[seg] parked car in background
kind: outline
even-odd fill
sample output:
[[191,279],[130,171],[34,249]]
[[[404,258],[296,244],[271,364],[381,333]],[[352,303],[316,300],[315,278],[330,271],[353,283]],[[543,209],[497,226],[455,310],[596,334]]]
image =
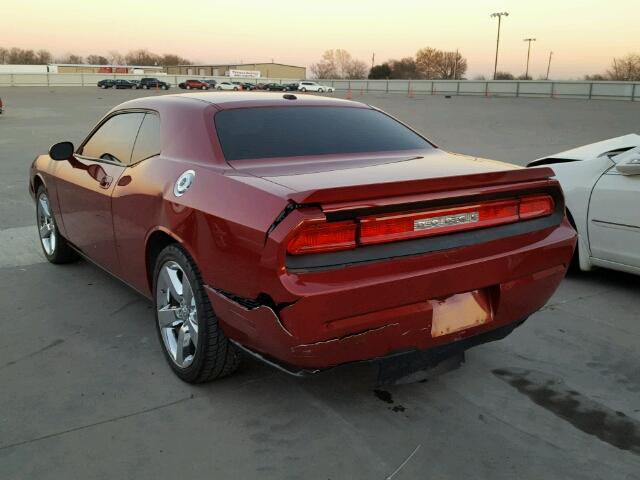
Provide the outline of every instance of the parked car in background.
[[631,134],[587,145],[529,162],[529,167],[548,166],[552,168],[564,191],[569,219],[578,233],[578,246],[575,251],[573,265],[586,271],[596,267],[603,267],[640,275],[640,195],[640,134]]
[[146,89],[157,88],[167,90],[170,88],[170,84],[166,82],[160,80],[156,78],[141,78],[139,88]]
[[280,84],[276,83],[268,83],[264,85],[263,89],[267,91],[282,91],[286,90],[286,89],[285,85]]
[[217,83],[215,88],[218,90],[233,90],[237,91],[241,89],[240,88],[239,86],[231,82],[227,81],[225,81]]
[[0,98],[0,114],[4,113],[3,112],[3,103],[1,97]]
[[333,92],[335,91],[334,87],[327,86],[316,83],[318,82],[307,81],[303,81],[299,83],[298,89],[302,92],[306,92],[306,91],[322,93],[323,92]]
[[256,89],[256,85],[255,83],[245,82],[241,82],[241,84],[243,88],[243,90],[246,90],[251,91]]
[[207,90],[211,87],[210,86],[207,82],[199,80],[195,80],[191,79],[184,82],[183,82],[178,85],[180,89],[194,89]]
[[297,81],[296,83],[292,83],[286,84],[283,85],[285,91],[294,91],[298,90],[299,87],[299,83]]
[[136,88],[136,84],[133,82],[128,80],[122,79],[116,79],[113,84],[112,88],[117,89],[132,89]]
[[129,80],[133,85],[132,89],[136,89],[140,88],[140,80]]
[[113,79],[105,79],[98,81],[97,84],[98,87],[104,89],[108,88],[112,88],[115,82],[115,80]]
[[[358,102],[304,95],[196,92],[190,95],[166,95],[132,99],[108,111],[76,149],[71,142],[58,142],[32,162],[27,186],[34,201],[41,250],[50,263],[67,263],[83,255],[146,296],[153,304],[155,327],[164,356],[178,378],[196,384],[229,375],[238,367],[241,350],[297,375],[311,374],[350,362],[381,361],[405,375],[445,360],[460,360],[466,349],[505,337],[547,302],[565,276],[576,242],[576,233],[567,220],[562,190],[550,167],[530,168],[448,152],[378,109]],[[556,328],[537,321],[536,329]],[[522,337],[510,343],[516,349]]]
[[214,79],[205,79],[204,82],[208,84],[210,88],[215,88],[217,81]]

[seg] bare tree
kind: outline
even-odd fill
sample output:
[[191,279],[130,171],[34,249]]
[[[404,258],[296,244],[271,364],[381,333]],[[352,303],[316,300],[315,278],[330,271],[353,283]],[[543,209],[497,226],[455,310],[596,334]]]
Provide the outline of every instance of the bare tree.
[[178,55],[174,54],[168,54],[166,53],[161,56],[160,63],[165,66],[188,65],[192,64],[191,61]]
[[415,63],[416,61],[417,72],[420,78],[427,79],[432,79],[439,78],[439,74],[443,58],[443,52],[434,48],[427,47],[419,50],[416,54]]
[[323,54],[319,62],[311,65],[310,69],[314,77],[321,79],[338,78],[338,72],[334,50],[326,50]]
[[345,69],[345,78],[350,79],[363,79],[367,77],[368,69],[368,65],[364,61],[353,59],[348,65]]
[[515,76],[512,74],[508,72],[502,71],[497,71],[495,76],[495,80],[514,80]]
[[51,53],[47,50],[43,49],[41,49],[36,52],[36,60],[38,64],[49,64],[53,62],[53,57]]
[[458,52],[442,52],[439,62],[436,69],[438,73],[437,79],[462,79],[467,69],[467,60]]
[[8,63],[9,55],[9,50],[5,49],[7,48],[0,47],[0,64],[6,64]]
[[82,56],[76,54],[70,53],[69,53],[57,58],[57,63],[66,64],[83,64],[84,60]]
[[109,64],[109,60],[105,57],[101,55],[92,54],[92,55],[87,56],[86,60],[88,64],[95,65],[107,65]]
[[139,49],[128,52],[125,57],[126,62],[130,65],[148,65],[146,66],[156,65],[160,64],[161,59],[159,55],[152,53],[145,49]]
[[359,79],[366,78],[368,67],[366,63],[362,61],[353,58],[349,52],[343,49],[337,49],[333,50],[328,50],[324,52],[319,62],[311,66],[311,72],[316,78],[323,79],[333,78],[344,79]]
[[618,58],[614,58],[611,69],[607,71],[607,76],[609,80],[626,81],[636,81],[640,80],[640,54],[629,54],[624,57]]
[[108,62],[109,64],[114,65],[122,65],[126,63],[125,58],[122,54],[115,50],[110,50],[107,54]]

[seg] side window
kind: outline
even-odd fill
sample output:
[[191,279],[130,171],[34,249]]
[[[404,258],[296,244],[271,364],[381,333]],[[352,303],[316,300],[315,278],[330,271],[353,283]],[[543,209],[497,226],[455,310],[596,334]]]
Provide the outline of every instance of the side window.
[[144,113],[126,113],[115,115],[105,122],[91,137],[85,144],[82,149],[81,155],[98,159],[102,159],[119,162],[123,164],[129,164],[135,139],[144,116]]
[[136,139],[130,163],[135,163],[157,155],[160,153],[161,142],[160,131],[160,120],[158,115],[153,113],[146,113]]

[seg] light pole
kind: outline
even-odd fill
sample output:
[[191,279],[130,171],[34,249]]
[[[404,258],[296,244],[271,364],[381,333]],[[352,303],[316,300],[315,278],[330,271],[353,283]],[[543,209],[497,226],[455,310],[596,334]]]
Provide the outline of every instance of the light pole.
[[498,12],[490,14],[490,17],[497,17],[498,19],[498,28],[497,37],[496,50],[494,68],[494,74],[493,79],[495,80],[496,79],[497,69],[498,55],[500,36],[501,20],[502,16],[507,16],[510,14],[507,12]]
[[525,80],[529,78],[528,76],[529,62],[530,56],[531,42],[537,40],[534,38],[525,38],[527,39],[523,39],[523,41],[528,42],[528,49],[526,66],[525,79]]
[[546,80],[550,79],[549,78],[550,69],[551,61],[553,55],[553,51],[550,51],[549,55],[547,71],[546,76]]

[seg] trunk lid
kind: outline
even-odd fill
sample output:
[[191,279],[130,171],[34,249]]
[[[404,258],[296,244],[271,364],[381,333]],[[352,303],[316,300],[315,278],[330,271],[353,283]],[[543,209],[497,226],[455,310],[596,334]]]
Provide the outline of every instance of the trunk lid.
[[287,159],[249,160],[230,162],[233,168],[239,171],[268,181],[290,190],[288,198],[300,204],[312,203],[331,204],[381,198],[402,197],[447,191],[462,190],[547,179],[554,175],[550,168],[526,168],[506,163],[447,152],[436,148],[428,151],[392,153],[377,153],[366,155],[339,155]]

